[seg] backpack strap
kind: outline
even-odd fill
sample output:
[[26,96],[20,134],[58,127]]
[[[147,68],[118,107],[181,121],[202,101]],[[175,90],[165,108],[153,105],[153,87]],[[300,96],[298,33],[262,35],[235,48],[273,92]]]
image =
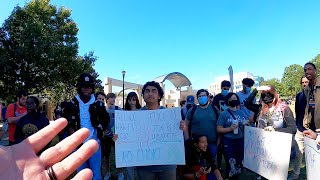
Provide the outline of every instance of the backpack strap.
[[234,120],[237,120],[233,114],[229,109],[226,110],[230,113]]
[[198,105],[193,105],[193,107],[191,109],[191,118],[187,120],[189,120],[189,127],[188,125],[189,132],[189,136],[192,137],[191,131],[192,125],[192,123],[191,123],[193,119],[193,117],[197,108],[198,108]]
[[14,118],[16,115],[17,105],[18,104],[14,103]]
[[184,109],[183,107],[180,111],[182,119],[183,120],[185,120]]
[[219,115],[218,111],[219,111],[217,108],[214,104],[211,104],[211,108],[212,107],[214,112],[216,116],[217,121],[219,117]]

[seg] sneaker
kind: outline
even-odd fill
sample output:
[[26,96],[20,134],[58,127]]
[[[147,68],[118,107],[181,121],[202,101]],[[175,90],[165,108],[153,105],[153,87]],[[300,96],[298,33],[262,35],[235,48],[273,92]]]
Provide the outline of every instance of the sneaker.
[[297,180],[299,177],[299,175],[294,173],[294,171],[288,179],[289,180]]
[[104,180],[109,180],[111,176],[111,172],[107,172],[104,177]]
[[118,180],[124,180],[124,173],[119,173],[118,176]]

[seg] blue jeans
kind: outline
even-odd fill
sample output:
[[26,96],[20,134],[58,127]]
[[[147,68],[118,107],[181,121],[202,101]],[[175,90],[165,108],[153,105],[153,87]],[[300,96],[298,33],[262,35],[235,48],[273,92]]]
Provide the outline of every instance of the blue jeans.
[[161,171],[152,171],[146,170],[142,168],[137,168],[138,178],[140,180],[176,180],[176,168],[172,169],[165,170]]
[[[213,157],[214,157],[216,163],[217,157],[216,159],[217,151],[217,144],[215,143],[209,143],[208,145],[208,149]],[[213,169],[207,176],[207,180],[214,180],[216,179],[214,174]]]
[[101,158],[102,160],[101,153],[101,146],[99,141],[97,141],[99,145],[99,149],[83,164],[77,169],[77,172],[79,172],[84,169],[87,168],[91,169],[93,173],[93,180],[102,180],[101,171]]
[[135,174],[135,167],[128,167],[126,168],[127,172],[127,180],[134,180]]
[[242,164],[242,162],[244,158],[244,139],[242,138],[236,139],[224,138],[224,154],[225,160],[227,164],[227,174],[229,177],[229,179],[239,179],[239,175],[241,174]]

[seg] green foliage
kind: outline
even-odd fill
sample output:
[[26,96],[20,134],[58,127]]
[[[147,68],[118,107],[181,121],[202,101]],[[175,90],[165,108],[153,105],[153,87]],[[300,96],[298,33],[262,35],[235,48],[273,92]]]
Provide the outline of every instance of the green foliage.
[[285,91],[283,93],[284,96],[290,97],[294,97],[298,92],[302,90],[300,82],[301,80],[302,75],[303,77],[304,71],[302,66],[297,64],[293,64],[285,68],[281,82],[282,83],[284,87],[283,87]]
[[315,64],[318,70],[320,69],[320,54],[318,54],[314,59],[309,62],[311,62]]
[[[84,72],[92,73],[96,78],[98,75],[93,68],[93,66],[97,58],[91,52],[83,57],[78,56],[78,42],[77,35],[78,29],[76,24],[70,17],[71,11],[63,7],[58,8],[50,4],[50,0],[33,0],[24,7],[15,7],[12,13],[0,28],[0,65],[2,68],[2,75],[0,78],[0,94],[8,99],[12,98],[16,91],[20,89],[26,89],[30,93],[45,94],[49,93],[57,101],[68,98],[75,93],[74,86],[79,75]],[[101,87],[101,80],[96,83]]]
[[85,72],[89,73],[94,77],[96,86],[96,91],[103,91],[103,86],[101,85],[102,81],[98,79],[98,75],[93,68],[95,61],[96,63],[97,57],[93,55],[95,54],[92,52],[88,52],[90,53],[84,55],[83,57],[81,56],[77,57],[73,62],[72,70],[68,69],[71,68],[66,66],[65,73],[61,74],[64,80],[63,82],[60,82],[53,87],[51,92],[53,99],[57,102],[66,101],[64,100],[69,100],[76,94],[76,90],[75,86],[79,76],[81,73]]
[[267,80],[261,83],[261,85],[269,85],[274,86],[276,90],[280,95],[281,96],[283,96],[285,93],[285,89],[283,85],[280,80],[276,78],[271,78],[273,79]]

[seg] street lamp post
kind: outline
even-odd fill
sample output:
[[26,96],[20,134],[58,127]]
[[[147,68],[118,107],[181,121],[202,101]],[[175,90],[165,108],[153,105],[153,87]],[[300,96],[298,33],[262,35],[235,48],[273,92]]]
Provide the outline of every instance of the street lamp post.
[[124,98],[125,100],[124,93],[124,80],[126,72],[125,70],[122,71],[123,83],[123,90],[122,88],[123,94],[123,101],[122,105],[123,103],[123,109],[125,105],[124,104]]

